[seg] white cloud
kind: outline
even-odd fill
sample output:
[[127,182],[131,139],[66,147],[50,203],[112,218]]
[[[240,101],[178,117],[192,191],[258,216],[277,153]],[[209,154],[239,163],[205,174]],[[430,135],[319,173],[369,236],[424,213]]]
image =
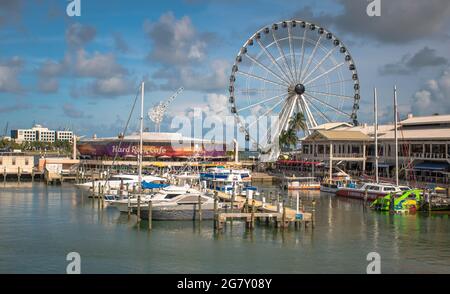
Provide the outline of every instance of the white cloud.
[[21,91],[22,87],[19,81],[18,76],[21,71],[23,67],[23,60],[18,57],[14,57],[8,60],[0,61],[0,92],[9,92],[16,93]]
[[438,113],[441,114],[450,114],[450,68],[448,68],[437,79],[427,81],[424,86],[424,88],[416,92],[413,97],[412,110],[416,113],[422,115]]

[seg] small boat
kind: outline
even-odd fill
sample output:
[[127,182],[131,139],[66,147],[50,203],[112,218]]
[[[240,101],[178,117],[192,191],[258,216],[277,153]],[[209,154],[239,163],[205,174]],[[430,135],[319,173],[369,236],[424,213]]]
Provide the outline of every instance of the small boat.
[[423,190],[414,189],[414,190],[405,191],[399,192],[393,192],[383,197],[377,198],[369,207],[378,211],[390,211],[392,196],[394,202],[392,207],[393,211],[401,213],[410,212],[414,212],[421,209],[423,205]]
[[282,185],[284,189],[293,190],[320,190],[320,182],[314,177],[297,177],[293,176],[291,177],[284,177],[283,179],[283,183]]
[[206,186],[207,188],[223,192],[231,195],[234,191],[238,195],[245,196],[249,193],[258,196],[259,194],[258,190],[256,186],[252,186],[249,181],[244,180],[241,176],[241,173],[229,173],[226,178],[219,178],[212,180],[206,181]]
[[227,179],[231,173],[231,175],[236,175],[240,176],[243,181],[251,181],[251,173],[249,170],[243,169],[239,170],[233,169],[228,169],[221,167],[215,167],[213,168],[209,168],[204,172],[200,173],[200,180],[203,181],[209,181],[219,179]]
[[380,197],[386,196],[390,193],[395,192],[401,192],[411,190],[408,186],[396,186],[392,184],[376,183],[365,183],[356,186],[352,185],[341,188],[336,192],[336,196],[343,197],[359,199],[365,199],[367,192],[367,201],[373,201]]
[[[199,201],[201,204],[202,219],[206,220],[210,220],[214,218],[214,198],[194,189],[191,189],[185,193],[180,194],[176,196],[173,195],[169,196],[165,195],[164,199],[158,199],[158,196],[152,197],[152,220],[193,220],[198,219],[199,211]],[[141,207],[140,214],[141,218],[145,219],[148,218],[149,204],[147,204]],[[132,208],[133,213],[137,213],[137,207]],[[220,207],[218,202],[218,204],[218,210]]]
[[330,193],[335,193],[341,188],[345,187],[345,185],[344,181],[341,180],[327,179],[325,181],[321,182],[320,187],[320,191]]

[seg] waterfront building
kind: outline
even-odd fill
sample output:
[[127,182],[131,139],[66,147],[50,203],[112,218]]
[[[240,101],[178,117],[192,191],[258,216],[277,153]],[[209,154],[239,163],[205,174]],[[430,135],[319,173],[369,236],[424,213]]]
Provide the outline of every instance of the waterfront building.
[[[450,173],[450,115],[440,115],[416,117],[409,113],[407,118],[399,122],[397,129],[399,145],[398,149],[400,177],[408,181],[412,181],[441,184],[448,184]],[[348,170],[359,171],[369,175],[373,174],[375,159],[374,127],[366,124],[354,127],[344,123],[331,123],[316,127],[310,136],[303,139],[301,150],[296,155],[296,159],[338,163]],[[382,177],[391,178],[395,171],[395,125],[378,125],[378,142],[379,172]]]
[[11,138],[15,140],[17,143],[28,142],[54,142],[58,140],[64,141],[68,141],[72,142],[73,138],[73,131],[61,131],[51,130],[42,126],[37,124],[30,129],[19,129],[11,130]]
[[[184,161],[194,158],[202,160],[222,160],[227,159],[226,150],[227,152],[226,143],[202,139],[198,139],[185,137],[178,133],[143,132],[143,154],[144,160],[150,161],[154,160],[163,161],[171,161],[169,160]],[[136,133],[131,135],[114,137],[82,139],[77,143],[77,149],[82,159],[111,159],[115,157],[122,160],[136,158],[139,152],[139,143],[140,135]]]
[[0,153],[0,172],[2,175],[9,174],[31,174],[33,170],[34,166],[34,156],[26,155],[22,153]]

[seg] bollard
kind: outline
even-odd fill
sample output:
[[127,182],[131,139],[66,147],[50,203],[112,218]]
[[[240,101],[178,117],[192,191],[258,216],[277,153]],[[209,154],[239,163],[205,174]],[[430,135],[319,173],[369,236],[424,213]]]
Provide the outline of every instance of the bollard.
[[152,202],[153,201],[149,200],[148,205],[148,229],[151,230],[152,228]]
[[138,195],[137,198],[137,223],[140,223],[140,202],[141,198],[140,200],[140,195]]
[[198,218],[201,223],[202,220],[202,199],[200,194],[198,197]]

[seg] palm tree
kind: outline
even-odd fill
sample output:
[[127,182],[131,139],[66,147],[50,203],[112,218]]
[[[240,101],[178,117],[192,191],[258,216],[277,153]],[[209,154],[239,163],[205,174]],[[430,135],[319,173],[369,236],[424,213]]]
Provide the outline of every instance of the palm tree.
[[296,146],[298,139],[296,131],[291,128],[289,128],[289,129],[285,131],[285,130],[282,131],[279,137],[279,143],[283,148],[283,146],[289,148],[289,150],[292,145]]
[[302,112],[298,112],[294,114],[294,116],[290,119],[289,124],[289,128],[291,128],[298,132],[299,131],[303,131],[307,129],[306,121],[303,113]]

